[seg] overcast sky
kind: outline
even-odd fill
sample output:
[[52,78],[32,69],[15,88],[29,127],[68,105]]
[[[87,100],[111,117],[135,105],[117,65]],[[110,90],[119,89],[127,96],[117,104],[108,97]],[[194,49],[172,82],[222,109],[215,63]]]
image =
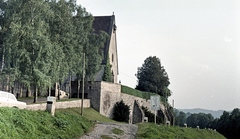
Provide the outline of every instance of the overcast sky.
[[169,99],[169,103],[174,99],[176,108],[201,108],[215,110],[223,109],[224,110],[232,110],[240,106],[240,0],[150,0],[152,1],[143,0],[77,0],[78,4],[82,5],[89,12],[94,16],[106,16],[114,14],[116,19],[117,31],[118,62],[119,64],[119,78],[122,84],[134,88],[137,82],[135,75],[138,67],[141,67],[145,59],[150,56],[156,56],[161,59],[161,63],[167,71],[171,83],[169,87],[173,94]]

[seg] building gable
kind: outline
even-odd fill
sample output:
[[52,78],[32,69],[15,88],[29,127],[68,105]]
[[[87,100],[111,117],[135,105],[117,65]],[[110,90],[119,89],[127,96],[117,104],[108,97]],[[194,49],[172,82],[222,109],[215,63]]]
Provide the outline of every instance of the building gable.
[[[117,76],[119,72],[118,71],[118,60],[117,51],[116,34],[116,28],[115,19],[115,15],[110,15],[112,16],[94,16],[93,27],[96,33],[100,33],[98,32],[102,31],[106,32],[109,36],[109,40],[108,38],[106,42],[105,41],[103,52],[104,50],[104,56],[102,61],[102,65],[106,65],[108,58],[108,56],[110,60],[110,64],[112,65],[111,71],[113,76],[113,82],[116,83],[117,83]],[[98,75],[98,81],[99,79],[100,75],[99,77]],[[102,75],[102,72],[101,73]]]

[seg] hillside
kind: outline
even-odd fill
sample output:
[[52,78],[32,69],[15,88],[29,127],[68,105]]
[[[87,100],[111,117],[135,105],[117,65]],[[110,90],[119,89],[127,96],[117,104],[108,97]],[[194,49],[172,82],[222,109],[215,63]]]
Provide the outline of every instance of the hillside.
[[[98,121],[107,122],[105,126],[120,125],[124,126],[122,123],[120,124],[112,120],[101,115],[93,109],[89,108],[84,110],[84,117],[80,116],[80,108],[64,109],[56,110],[56,114],[55,117],[51,116],[49,113],[41,111],[35,111],[21,110],[13,108],[0,108],[0,139],[7,139],[11,138],[15,139],[22,138],[32,138],[39,139],[43,138],[52,139],[64,139],[66,138],[71,139],[79,137],[90,130],[94,125],[93,121]],[[148,138],[153,139],[162,138],[166,139],[170,138],[187,138],[185,139],[199,138],[224,139],[224,137],[215,131],[211,130],[201,130],[188,128],[172,127],[168,127],[160,125],[156,125],[149,123],[138,124],[139,129],[136,136],[137,139],[144,139]],[[114,129],[114,130],[122,131],[118,129]],[[129,126],[127,123],[125,127]],[[110,129],[107,126],[106,129]]]
[[220,118],[220,117],[223,113],[224,110],[216,110],[218,111],[203,109],[199,108],[195,108],[193,109],[179,109],[177,110],[181,111],[185,113],[189,113],[188,112],[193,114],[194,113],[203,113],[208,114],[209,113],[215,118]]
[[136,137],[136,139],[179,139],[177,138],[182,139],[225,139],[225,137],[217,132],[212,130],[187,128],[179,127],[169,127],[161,125],[157,125],[149,123],[143,123],[138,125],[138,131]]
[[0,139],[39,139],[43,138],[48,139],[72,139],[80,136],[89,130],[93,125],[91,121],[81,116],[70,111],[60,112],[56,111],[56,114],[53,118],[49,113],[42,111],[35,111],[21,110],[14,108],[0,108]]

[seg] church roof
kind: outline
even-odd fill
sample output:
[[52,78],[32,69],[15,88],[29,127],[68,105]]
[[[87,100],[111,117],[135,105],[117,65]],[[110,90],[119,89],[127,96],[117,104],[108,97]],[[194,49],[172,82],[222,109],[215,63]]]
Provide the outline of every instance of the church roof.
[[[105,32],[111,37],[112,33],[112,30],[115,29],[116,29],[115,20],[115,16],[113,15],[109,16],[94,16],[93,27],[95,31],[96,32],[98,33],[99,31],[103,31]],[[104,58],[102,62],[102,64],[106,64],[108,54],[109,50],[110,39],[112,39],[110,38],[105,42],[104,53]]]

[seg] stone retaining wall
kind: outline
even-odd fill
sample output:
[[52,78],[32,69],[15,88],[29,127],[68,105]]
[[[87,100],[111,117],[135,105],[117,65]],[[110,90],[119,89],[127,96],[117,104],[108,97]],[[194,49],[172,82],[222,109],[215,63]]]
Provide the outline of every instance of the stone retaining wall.
[[[68,101],[56,102],[55,105],[56,103],[55,107],[56,109],[75,108],[80,108],[81,106],[81,99],[79,100]],[[33,104],[27,105],[26,109],[29,110],[38,111],[36,110],[44,111],[46,110],[47,104],[48,103],[42,103],[40,104]],[[83,106],[85,108],[89,108],[90,106],[90,100],[88,99],[84,99]]]
[[138,97],[122,93],[121,94],[121,100],[123,100],[125,104],[128,104],[126,105],[130,106],[130,113],[132,113],[134,106],[134,101],[136,100],[140,106],[140,107],[142,106],[147,107],[150,111],[150,100],[148,100]]

